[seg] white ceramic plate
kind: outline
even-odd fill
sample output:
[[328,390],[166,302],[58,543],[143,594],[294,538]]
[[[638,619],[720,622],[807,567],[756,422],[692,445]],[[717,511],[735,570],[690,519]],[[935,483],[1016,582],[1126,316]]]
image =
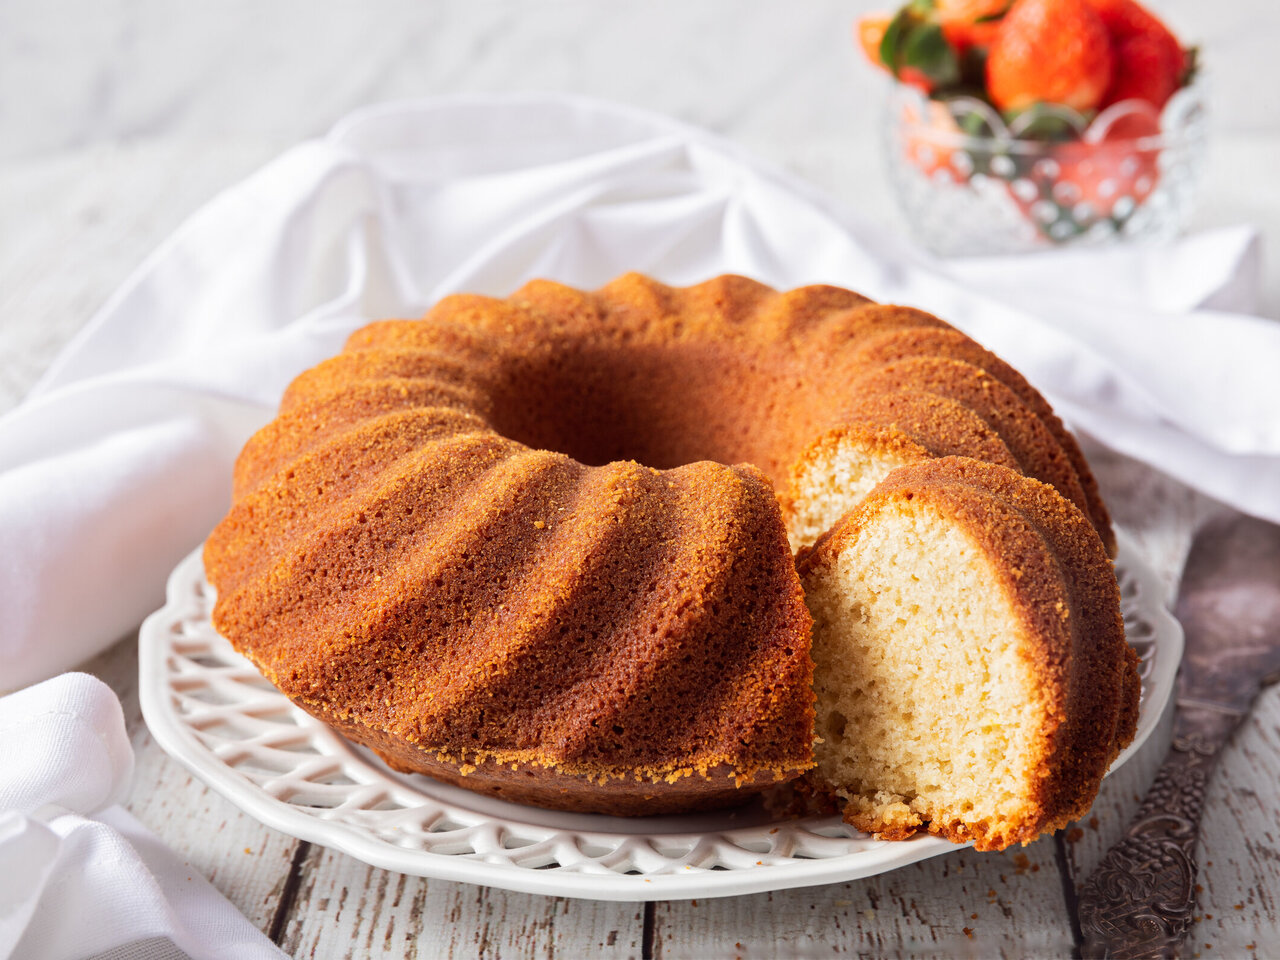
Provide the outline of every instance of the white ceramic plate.
[[[297,707],[275,689],[213,629],[210,619],[213,599],[197,550],[177,567],[169,579],[166,606],[146,620],[140,634],[141,704],[147,723],[160,745],[216,790],[263,823],[298,838],[335,848],[371,865],[410,874],[496,886],[517,891],[605,900],[647,900],[736,895],[861,878],[956,849],[951,842],[923,835],[904,842],[877,841],[831,817],[772,822],[757,804],[734,810],[695,815],[633,819],[560,813],[503,802],[417,776],[399,775]],[[1149,736],[1171,694],[1183,644],[1181,628],[1161,604],[1159,584],[1130,541],[1122,536],[1117,564],[1127,636],[1142,659],[1142,705],[1137,736],[1112,767],[1123,764]]]

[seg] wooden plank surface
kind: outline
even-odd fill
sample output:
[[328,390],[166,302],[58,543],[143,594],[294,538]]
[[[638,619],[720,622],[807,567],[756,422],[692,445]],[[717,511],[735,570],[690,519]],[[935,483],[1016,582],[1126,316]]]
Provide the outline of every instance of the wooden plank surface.
[[1073,944],[1052,837],[1002,854],[979,854],[967,848],[863,880],[742,897],[660,903],[655,910],[654,958],[888,956],[955,957],[1001,957],[1070,955]]
[[1266,690],[1253,714],[1245,720],[1225,752],[1209,785],[1198,853],[1201,869],[1196,926],[1190,943],[1199,956],[1280,956],[1280,832],[1280,803],[1276,802],[1280,784],[1280,689]]
[[280,938],[280,945],[294,957],[428,958],[447,957],[582,957],[622,958],[642,956],[644,908],[641,904],[586,901],[509,892],[490,888],[395,874],[358,863],[340,853],[313,846],[302,866],[303,880],[299,888],[296,907]]

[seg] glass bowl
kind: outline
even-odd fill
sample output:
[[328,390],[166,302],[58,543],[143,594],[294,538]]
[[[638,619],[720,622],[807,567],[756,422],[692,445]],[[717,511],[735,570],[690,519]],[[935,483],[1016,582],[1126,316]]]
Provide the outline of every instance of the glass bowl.
[[965,96],[933,101],[912,87],[896,83],[888,100],[884,144],[890,178],[913,235],[928,248],[945,256],[1025,252],[1067,245],[1102,244],[1133,239],[1159,240],[1176,236],[1192,213],[1207,154],[1207,115],[1203,85],[1199,80],[1177,91],[1160,112],[1144,101],[1128,100],[1109,106],[1090,122],[1070,108],[1041,105],[1026,111],[1008,126],[988,103]]

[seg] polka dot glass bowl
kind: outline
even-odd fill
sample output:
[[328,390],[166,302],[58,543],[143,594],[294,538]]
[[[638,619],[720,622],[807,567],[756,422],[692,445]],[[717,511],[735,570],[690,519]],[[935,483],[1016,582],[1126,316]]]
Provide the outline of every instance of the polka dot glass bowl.
[[1102,244],[1131,239],[1159,240],[1173,237],[1184,227],[1193,209],[1206,155],[1208,121],[1202,81],[1179,90],[1160,111],[1136,99],[1112,105],[1089,121],[1071,109],[1053,106],[1032,107],[1008,126],[990,105],[968,96],[934,102],[907,85],[895,85],[888,102],[885,143],[887,166],[902,209],[917,240],[938,254],[953,256],[1024,252],[1066,245]]

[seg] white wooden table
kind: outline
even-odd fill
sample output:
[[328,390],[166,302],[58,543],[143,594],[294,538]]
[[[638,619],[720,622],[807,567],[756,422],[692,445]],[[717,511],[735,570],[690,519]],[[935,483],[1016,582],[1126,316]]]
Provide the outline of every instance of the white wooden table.
[[[885,225],[895,221],[879,170],[875,133],[876,80],[849,51],[846,26],[864,3],[660,2],[625,7],[588,3],[450,2],[384,10],[375,20],[359,4],[316,11],[311,3],[127,6],[12,0],[0,9],[0,412],[16,404],[59,349],[144,256],[202,202],[301,137],[316,133],[354,106],[392,97],[464,90],[563,89],[638,103],[710,127],[795,170]],[[755,896],[650,904],[597,903],[526,895],[392,874],[266,829],[191,777],[154,744],[139,714],[135,641],[130,635],[86,666],[121,694],[139,762],[129,808],[291,954],[298,957],[503,956],[1067,956],[1073,948],[1074,887],[1121,831],[1168,745],[1169,718],[1137,757],[1106,783],[1090,817],[1054,838],[998,855],[961,850],[867,880]],[[1235,737],[1211,785],[1203,828],[1199,903],[1189,956],[1280,956],[1280,690],[1272,689]],[[1257,221],[1272,235],[1262,310],[1280,316],[1280,192],[1268,178],[1280,167],[1280,85],[1271,52],[1280,36],[1280,12],[1262,0],[1205,5],[1173,0],[1163,5],[1177,26],[1219,53],[1215,85],[1220,126],[1201,225]],[[1206,506],[1199,496],[1140,465],[1090,450],[1113,512],[1141,543],[1172,595],[1192,530]]]

